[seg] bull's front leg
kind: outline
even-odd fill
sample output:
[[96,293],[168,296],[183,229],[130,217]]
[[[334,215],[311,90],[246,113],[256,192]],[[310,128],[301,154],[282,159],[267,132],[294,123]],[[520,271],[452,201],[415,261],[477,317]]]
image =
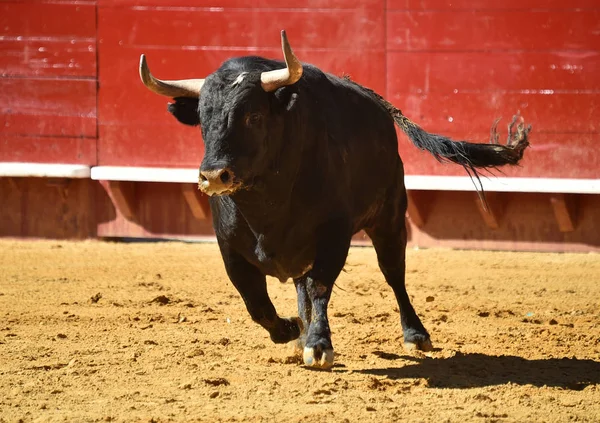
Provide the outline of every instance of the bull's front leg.
[[[304,290],[310,303],[310,319],[306,316],[306,320],[310,322],[306,333],[303,354],[303,358],[305,365],[316,368],[327,369],[332,367],[334,359],[334,352],[331,340],[331,334],[328,320],[327,309],[333,286],[346,261],[351,239],[351,228],[343,221],[336,221],[320,229],[317,244],[316,256],[311,270],[297,282],[303,285],[303,289],[299,293]],[[305,319],[300,309],[301,318]]]
[[229,247],[227,243],[219,240],[219,244],[227,273],[230,279],[240,294],[253,321],[259,324],[269,332],[271,340],[276,343],[285,343],[298,338],[301,331],[301,320],[297,318],[283,318],[279,317],[268,295],[265,275],[261,273],[258,269]]

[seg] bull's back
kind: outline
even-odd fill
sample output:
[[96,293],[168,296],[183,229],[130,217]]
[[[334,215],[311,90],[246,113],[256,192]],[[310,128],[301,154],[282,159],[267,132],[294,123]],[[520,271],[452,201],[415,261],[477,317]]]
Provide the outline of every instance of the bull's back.
[[393,119],[383,105],[367,91],[351,81],[330,76],[338,101],[338,107],[330,119],[338,123],[333,129],[331,142],[335,146],[334,151],[339,155],[335,164],[336,173],[343,175],[343,189],[350,200],[351,211],[356,231],[366,225],[369,219],[374,217],[386,198],[390,188],[396,186],[398,178],[402,177],[400,159],[398,153],[398,143]]

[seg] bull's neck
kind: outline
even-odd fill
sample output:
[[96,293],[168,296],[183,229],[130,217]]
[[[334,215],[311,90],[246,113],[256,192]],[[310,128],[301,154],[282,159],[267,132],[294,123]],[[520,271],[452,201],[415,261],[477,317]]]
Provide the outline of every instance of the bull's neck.
[[232,195],[231,198],[238,209],[250,223],[264,222],[279,218],[282,213],[286,213],[290,206],[291,195],[294,189],[294,182],[290,175],[282,175],[280,171],[264,177],[257,178],[253,186],[249,189],[240,191]]
[[306,176],[306,167],[298,156],[295,162],[283,162],[281,166],[272,169],[259,177],[250,189],[237,192],[230,197],[241,215],[255,235],[261,234],[271,239],[286,238],[286,234],[295,223],[299,213],[304,214],[303,205],[310,204],[313,197],[312,187],[309,186]]
[[307,160],[302,142],[290,148],[285,149],[272,156],[265,170],[252,181],[251,186],[247,189],[234,194],[232,198],[239,209],[248,219],[263,221],[281,218],[281,213],[289,212],[292,196],[297,186],[303,184],[302,177],[303,169]]
[[308,140],[302,140],[296,144],[282,151],[263,174],[259,175],[249,189],[237,192],[230,197],[233,202],[253,231],[263,234],[284,231],[292,224],[289,220],[296,218],[298,213],[306,213],[303,209],[315,202],[319,196],[319,191],[324,192],[322,183],[325,179],[325,173],[327,157],[326,152],[320,150],[319,146]]

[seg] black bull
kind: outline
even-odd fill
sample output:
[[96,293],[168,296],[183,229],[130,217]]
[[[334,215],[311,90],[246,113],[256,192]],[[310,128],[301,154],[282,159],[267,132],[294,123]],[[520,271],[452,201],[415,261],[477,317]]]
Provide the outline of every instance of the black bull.
[[[507,145],[498,145],[494,127],[492,144],[456,142],[442,136],[427,133],[376,93],[346,78],[340,78],[298,61],[282,31],[282,46],[286,63],[253,56],[230,59],[206,79],[171,81],[161,81],[151,76],[143,55],[140,64],[141,79],[152,91],[174,98],[168,109],[180,122],[190,125],[200,125],[205,146],[205,155],[200,168],[199,188],[210,196],[213,224],[228,276],[241,295],[253,320],[266,329],[275,343],[282,343],[298,339],[306,366],[329,368],[333,363],[333,350],[327,312],[327,307],[334,283],[345,263],[353,234],[364,229],[374,243],[380,268],[398,301],[405,346],[425,350],[432,349],[430,337],[413,308],[405,288],[405,250],[407,239],[405,220],[407,201],[394,123],[404,131],[416,146],[431,153],[441,161],[449,161],[462,165],[472,177],[479,179],[475,168],[487,168],[519,163],[528,144],[528,129],[521,123],[510,125]],[[292,277],[297,291],[299,318],[283,318],[278,315],[267,293],[266,274],[284,281]]]

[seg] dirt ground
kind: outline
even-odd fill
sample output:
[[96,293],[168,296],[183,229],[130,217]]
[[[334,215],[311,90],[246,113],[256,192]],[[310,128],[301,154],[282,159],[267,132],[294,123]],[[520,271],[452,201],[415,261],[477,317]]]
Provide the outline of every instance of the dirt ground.
[[[429,250],[408,250],[407,286],[415,307],[432,336],[436,350],[426,355],[405,353],[401,344],[401,332],[395,300],[377,267],[373,248],[353,248],[335,288],[329,311],[337,362],[331,372],[304,369],[290,345],[272,345],[267,333],[251,321],[238,295],[227,279],[215,244],[75,242],[40,241],[30,242],[0,241],[0,421],[282,421],[531,422],[600,421],[600,256],[596,254],[549,254]],[[269,291],[281,315],[296,315],[294,284],[284,284],[269,279]]]

